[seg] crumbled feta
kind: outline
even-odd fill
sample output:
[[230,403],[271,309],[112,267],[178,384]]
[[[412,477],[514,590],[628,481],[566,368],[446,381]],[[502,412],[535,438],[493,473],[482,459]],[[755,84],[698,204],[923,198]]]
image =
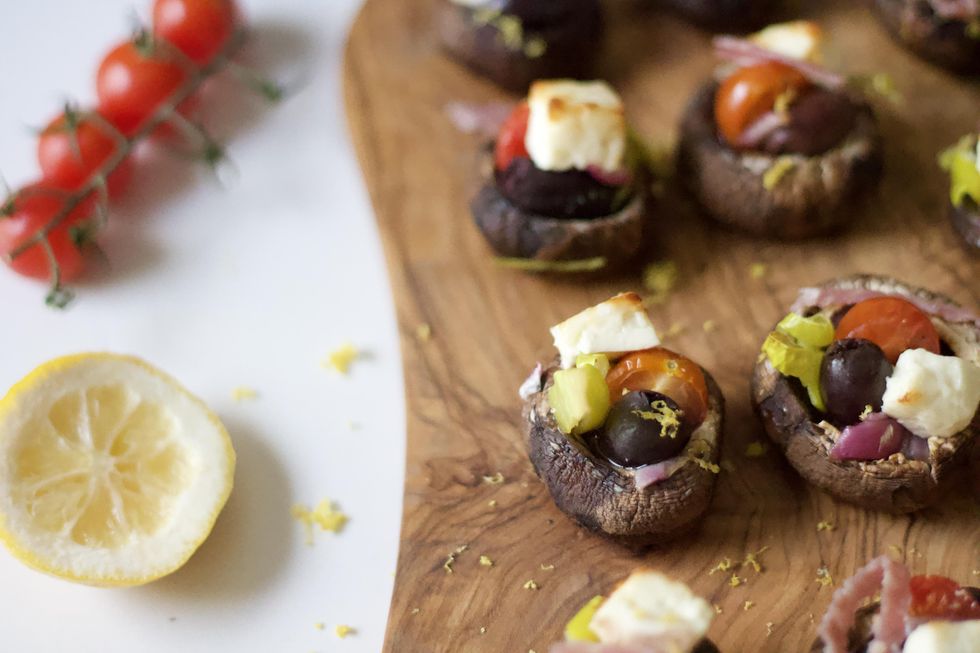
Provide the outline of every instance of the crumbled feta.
[[624,167],[627,141],[627,133],[623,105],[620,97],[609,85],[602,81],[584,82],[568,80],[536,81],[531,87],[528,98],[529,116],[525,145],[532,161],[540,170],[559,171],[573,169],[584,170],[592,166],[607,171],[618,171]]
[[573,366],[577,356],[584,354],[605,354],[611,357],[623,353],[655,347],[661,343],[656,331],[643,307],[641,298],[636,293],[624,293],[587,309],[551,328],[554,344],[560,354],[562,367],[567,369]]
[[926,438],[931,436],[948,437],[965,428],[970,424],[980,402],[980,366],[959,357],[938,355],[923,349],[910,349],[900,355],[892,374],[887,380],[882,409],[885,414],[896,419],[914,434]]
[[908,638],[903,649],[903,653],[977,653],[980,649],[980,620],[970,620],[958,622],[935,621],[926,623],[917,627]]
[[821,52],[822,31],[818,25],[809,21],[793,21],[769,26],[749,37],[750,41],[759,46],[771,51],[785,56],[808,61],[819,61]]
[[635,572],[628,578],[601,604],[588,626],[603,644],[643,645],[649,643],[669,643],[667,650],[690,651],[705,635],[716,613],[709,603],[692,593],[686,585],[672,580],[657,572],[644,570]]

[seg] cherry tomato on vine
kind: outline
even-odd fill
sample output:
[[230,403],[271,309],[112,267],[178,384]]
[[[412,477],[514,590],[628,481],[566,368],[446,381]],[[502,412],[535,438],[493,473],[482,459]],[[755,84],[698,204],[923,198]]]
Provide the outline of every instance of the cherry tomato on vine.
[[99,67],[96,78],[98,105],[96,110],[127,136],[133,135],[140,127],[187,79],[189,73],[178,63],[165,57],[162,53],[145,54],[132,42],[128,41],[117,46],[106,55]]
[[153,7],[153,32],[175,46],[192,60],[196,65],[203,65],[209,62],[226,43],[233,31],[237,13],[233,0],[155,0]]
[[526,102],[522,102],[514,110],[501,127],[495,147],[495,166],[497,170],[504,171],[515,158],[528,157],[529,155],[525,145],[525,138],[528,126],[529,114],[529,107]]
[[901,353],[908,349],[921,348],[936,354],[940,354],[940,341],[938,333],[927,315],[912,303],[899,297],[883,296],[860,301],[847,311],[837,326],[835,333],[835,339],[858,338],[869,340],[880,347],[889,361],[894,365]]
[[[106,161],[118,151],[119,145],[115,139],[97,119],[79,113],[74,130],[74,137],[65,117],[63,113],[51,121],[39,137],[37,153],[45,184],[69,190],[73,190],[83,186]],[[115,196],[122,192],[130,176],[132,163],[125,158],[106,180],[110,196]]]
[[777,97],[788,91],[799,91],[808,86],[809,82],[803,74],[788,65],[776,62],[768,62],[741,68],[722,82],[716,93],[715,100],[715,120],[721,134],[729,144],[736,144],[746,128],[768,112],[773,110]]
[[[0,217],[0,254],[5,258],[57,216],[64,205],[64,196],[55,188],[40,182],[22,188],[13,199],[10,216]],[[49,233],[48,238],[55,260],[59,264],[62,281],[72,281],[80,276],[84,267],[84,256],[72,239],[72,228],[91,216],[93,202],[89,200],[78,207],[57,227]],[[10,267],[23,276],[45,280],[51,279],[51,266],[47,255],[40,244],[35,244],[8,263]]]
[[626,355],[611,368],[606,378],[613,403],[622,396],[624,390],[629,391],[643,390],[659,392],[675,401],[693,425],[699,425],[707,415],[708,397],[707,385],[701,368],[692,361],[663,347],[658,347]]
[[952,580],[941,576],[929,575],[921,575],[911,577],[910,586],[912,601],[909,613],[915,617],[922,617],[930,619],[961,620],[980,619],[980,605],[970,592]]

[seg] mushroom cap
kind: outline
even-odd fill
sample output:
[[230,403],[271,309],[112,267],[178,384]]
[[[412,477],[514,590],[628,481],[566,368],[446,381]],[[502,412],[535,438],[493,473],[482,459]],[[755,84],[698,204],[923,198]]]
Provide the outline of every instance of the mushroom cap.
[[503,195],[491,175],[471,203],[471,210],[476,224],[491,247],[499,256],[546,261],[572,261],[604,257],[609,268],[618,267],[631,261],[642,246],[647,218],[648,196],[640,182],[632,198],[621,210],[607,216],[587,219],[560,219],[528,213],[518,207]]
[[[837,146],[819,156],[784,155],[779,157],[757,152],[737,152],[718,138],[714,112],[714,100],[718,82],[711,79],[698,90],[684,112],[678,153],[678,177],[710,217],[720,222],[747,232],[767,237],[790,240],[822,235],[838,230],[852,219],[861,200],[869,198],[877,187],[883,170],[882,144],[876,119],[869,106],[863,105],[850,134]],[[770,191],[764,187],[765,173],[781,158],[789,158],[795,164]]]
[[[755,367],[751,384],[752,403],[769,436],[781,449],[789,462],[803,478],[838,499],[872,509],[895,513],[913,512],[935,503],[953,483],[958,472],[966,468],[980,429],[980,412],[975,416],[970,426],[948,438],[931,439],[929,461],[909,460],[900,453],[882,461],[834,461],[828,456],[834,441],[831,435],[834,429],[819,420],[798,383],[778,372],[763,356]],[[912,288],[888,277],[861,275],[826,282],[822,287],[861,288],[898,295],[913,296],[955,305],[948,297],[924,289]],[[969,322],[950,324],[933,315],[939,333],[959,356],[967,352],[974,361],[980,346],[980,328]],[[839,307],[828,308],[831,313]]]
[[[556,361],[543,372],[541,390],[528,397],[523,410],[528,454],[537,474],[546,485],[557,507],[582,526],[627,546],[640,547],[664,543],[681,535],[698,525],[710,504],[717,475],[688,460],[668,478],[641,490],[636,488],[632,470],[616,467],[559,431],[547,399],[547,391],[553,383],[553,373],[559,368]],[[708,387],[709,401],[707,417],[691,437],[708,442],[704,460],[717,464],[720,454],[724,407],[724,399],[717,384],[707,371],[702,370]]]
[[663,4],[692,21],[706,28],[729,31],[741,31],[764,25],[772,16],[781,0],[663,0]]
[[980,74],[980,40],[967,35],[967,25],[959,21],[939,21],[927,6],[919,0],[874,0],[873,5],[876,14],[894,39],[903,44],[920,57],[933,63],[958,73],[969,74]]
[[980,256],[980,206],[968,198],[959,207],[950,204],[949,217],[956,231],[962,239],[968,251],[975,256]]
[[599,0],[583,0],[574,15],[559,23],[539,26],[527,31],[546,42],[545,50],[536,56],[528,56],[523,48],[507,44],[496,27],[476,19],[476,10],[443,0],[436,11],[436,29],[443,48],[457,60],[505,89],[515,92],[525,92],[533,81],[539,79],[588,77],[604,31]]

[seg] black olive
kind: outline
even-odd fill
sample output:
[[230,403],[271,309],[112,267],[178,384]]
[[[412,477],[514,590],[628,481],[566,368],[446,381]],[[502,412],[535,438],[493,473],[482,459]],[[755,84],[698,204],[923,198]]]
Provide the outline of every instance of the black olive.
[[970,586],[964,588],[974,599],[975,601],[980,602],[980,588]]
[[636,467],[663,461],[680,453],[690,439],[691,429],[677,404],[670,398],[657,392],[634,391],[625,395],[614,404],[596,441],[596,447],[599,453],[615,463],[624,467]]
[[789,106],[789,123],[771,134],[762,145],[762,150],[773,155],[792,153],[807,156],[820,155],[838,145],[852,130],[860,111],[859,107],[846,95],[817,87],[806,91]]
[[554,218],[567,219],[586,219],[606,216],[618,210],[629,198],[629,190],[621,186],[609,186],[600,182],[587,172],[576,170],[557,172],[539,170],[529,158],[519,157],[511,162],[507,169],[496,173],[497,184],[502,194],[519,208],[528,213]]
[[867,340],[846,338],[833,342],[827,350],[822,361],[820,373],[821,390],[831,421],[840,426],[844,426],[857,423],[868,405],[874,411],[880,410],[888,376],[892,374],[893,368],[879,346]]

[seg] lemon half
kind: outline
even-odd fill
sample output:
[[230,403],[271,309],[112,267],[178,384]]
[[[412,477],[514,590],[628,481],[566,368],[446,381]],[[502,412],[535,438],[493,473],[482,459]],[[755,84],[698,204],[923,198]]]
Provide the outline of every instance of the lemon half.
[[68,580],[103,586],[128,586],[146,583],[170,573],[182,566],[209,534],[230,493],[236,460],[229,436],[217,416],[169,376],[137,358],[99,353],[68,356],[47,362],[16,384],[0,402],[0,538],[16,557],[32,567]]

